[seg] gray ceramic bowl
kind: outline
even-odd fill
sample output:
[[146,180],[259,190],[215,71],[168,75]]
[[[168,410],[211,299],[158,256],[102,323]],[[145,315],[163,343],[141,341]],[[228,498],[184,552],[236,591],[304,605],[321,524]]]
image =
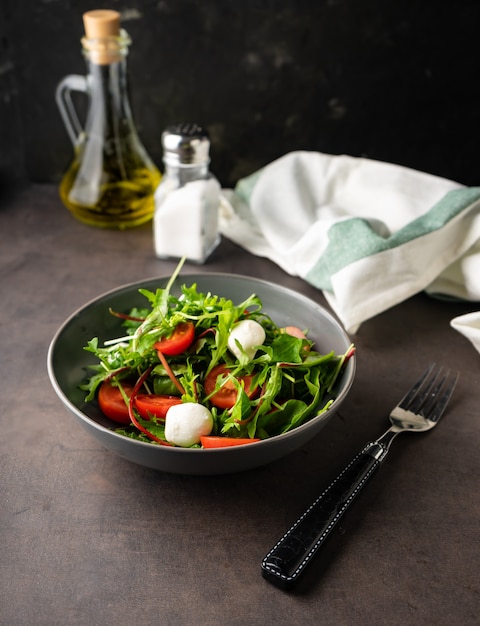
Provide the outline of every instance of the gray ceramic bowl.
[[[330,410],[287,433],[250,445],[219,449],[188,449],[154,445],[127,438],[114,432],[115,425],[103,415],[94,403],[84,403],[85,393],[78,388],[85,379],[88,365],[94,363],[94,356],[82,349],[91,338],[98,335],[100,342],[121,335],[120,320],[108,313],[109,307],[118,311],[127,311],[136,306],[144,306],[148,303],[138,290],[144,288],[154,291],[158,287],[164,287],[168,281],[167,277],[150,279],[118,288],[95,299],[74,313],[58,330],[51,343],[48,355],[48,373],[54,389],[62,402],[78,422],[105,447],[127,460],[154,469],[172,473],[196,475],[211,475],[238,472],[266,464],[293,452],[315,436],[338,409],[347,396],[355,375],[355,359],[350,359],[336,390],[336,399]],[[199,291],[208,292],[229,298],[238,304],[254,293],[261,298],[265,310],[279,326],[293,325],[309,329],[309,337],[314,340],[316,351],[325,352],[333,351],[343,355],[351,342],[339,324],[324,308],[302,295],[279,285],[239,275],[213,274],[180,275],[172,291],[177,294],[180,284],[197,284]]]

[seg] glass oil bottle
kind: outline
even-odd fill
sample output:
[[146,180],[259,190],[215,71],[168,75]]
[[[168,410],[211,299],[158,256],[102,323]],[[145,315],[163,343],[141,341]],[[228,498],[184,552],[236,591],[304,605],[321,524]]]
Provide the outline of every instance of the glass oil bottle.
[[[131,41],[128,35],[120,26],[120,13],[108,10],[87,11],[83,16],[85,36],[82,40],[82,46],[88,69],[88,76],[70,75],[65,77],[57,87],[56,98],[66,128],[74,147],[74,157],[60,184],[60,196],[64,204],[78,220],[92,226],[122,229],[137,226],[152,219],[154,211],[154,192],[161,178],[160,172],[150,158],[140,140],[132,116],[127,90],[127,75],[126,58]],[[71,95],[74,90],[87,95],[88,104],[84,129],[80,123]]]

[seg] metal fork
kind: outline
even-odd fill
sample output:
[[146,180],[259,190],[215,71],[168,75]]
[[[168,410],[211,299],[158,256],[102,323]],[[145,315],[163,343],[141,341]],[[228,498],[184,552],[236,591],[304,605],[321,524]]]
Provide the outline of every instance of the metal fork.
[[361,451],[282,537],[268,553],[262,561],[262,576],[282,589],[291,589],[329,536],[348,508],[366,485],[385,459],[394,438],[401,432],[424,432],[430,430],[438,423],[452,395],[458,378],[458,373],[452,374],[432,364],[393,410],[389,417],[392,426],[376,441],[368,443]]

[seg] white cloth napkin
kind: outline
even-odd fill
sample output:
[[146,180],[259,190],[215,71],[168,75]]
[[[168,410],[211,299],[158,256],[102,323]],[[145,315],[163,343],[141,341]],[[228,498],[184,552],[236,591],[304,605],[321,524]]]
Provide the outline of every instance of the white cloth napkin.
[[322,291],[348,332],[355,332],[363,322],[423,290],[433,294],[480,301],[480,187],[468,188],[455,182],[403,167],[369,159],[302,151],[289,153],[248,177],[239,181],[234,190],[223,190],[219,227],[223,235],[257,255],[269,258],[290,274],[300,276]]
[[454,318],[451,322],[451,326],[456,330],[462,334],[468,339],[469,339],[478,352],[480,352],[480,312],[474,312]]

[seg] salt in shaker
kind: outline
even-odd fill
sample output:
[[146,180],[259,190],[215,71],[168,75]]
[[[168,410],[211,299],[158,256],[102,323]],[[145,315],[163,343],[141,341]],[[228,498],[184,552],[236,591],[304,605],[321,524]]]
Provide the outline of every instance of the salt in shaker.
[[180,259],[184,257],[191,262],[203,264],[220,242],[218,219],[220,199],[220,184],[209,170],[209,154],[210,142],[208,134],[202,127],[196,124],[187,123],[168,127],[162,134],[163,158],[165,166],[165,173],[155,193],[154,236],[155,255],[160,258]]

